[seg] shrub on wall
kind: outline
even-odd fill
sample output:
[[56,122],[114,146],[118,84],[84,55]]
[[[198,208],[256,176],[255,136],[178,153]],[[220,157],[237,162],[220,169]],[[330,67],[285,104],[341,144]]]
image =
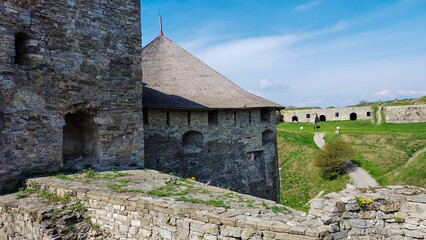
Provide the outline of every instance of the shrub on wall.
[[329,179],[333,179],[344,172],[344,168],[347,161],[351,155],[352,150],[350,144],[346,142],[340,138],[337,138],[325,144],[324,148],[317,151],[314,157],[314,164],[319,168],[321,173],[324,178]]

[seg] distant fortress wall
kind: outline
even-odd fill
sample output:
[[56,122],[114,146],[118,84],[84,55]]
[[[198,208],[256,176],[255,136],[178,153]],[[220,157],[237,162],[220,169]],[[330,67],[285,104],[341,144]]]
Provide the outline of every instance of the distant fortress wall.
[[426,122],[426,104],[421,104],[423,105],[417,105],[395,106],[390,106],[384,107],[384,111],[386,123],[405,123],[422,122]]
[[338,108],[316,109],[294,110],[282,110],[281,113],[284,119],[284,122],[291,122],[295,121],[300,122],[309,122],[317,117],[319,121],[328,121],[351,120],[368,120],[372,119],[373,114],[372,107],[348,107],[344,108]]

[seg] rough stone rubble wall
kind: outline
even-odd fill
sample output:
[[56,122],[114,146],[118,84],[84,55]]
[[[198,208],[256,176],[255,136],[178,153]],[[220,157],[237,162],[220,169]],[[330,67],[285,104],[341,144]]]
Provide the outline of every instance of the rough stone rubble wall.
[[[426,236],[426,191],[424,188],[395,186],[388,186],[364,191],[352,189],[347,189],[339,193],[332,193],[327,195],[323,198],[318,198],[311,200],[311,208],[309,214],[320,217],[322,221],[332,235],[334,239],[424,239]],[[361,198],[365,197],[366,207],[361,209],[356,200],[355,195]],[[372,199],[372,203],[368,203],[368,199]]]
[[[146,167],[169,173],[172,172],[182,177],[194,177],[201,182],[206,182],[210,180],[212,185],[224,188],[230,187],[234,191],[268,199],[279,202],[279,181],[275,118],[275,110],[270,110],[269,115],[269,121],[262,121],[260,109],[230,111],[219,110],[217,125],[208,125],[208,111],[190,111],[190,123],[188,123],[188,111],[148,108],[148,125],[144,126],[145,134]],[[183,135],[189,131],[196,131],[202,134],[202,139],[198,148],[184,148],[183,143]],[[167,113],[169,117],[169,125],[167,125]]]
[[388,106],[383,108],[384,113],[385,115],[386,123],[405,123],[422,122],[426,122],[426,104],[422,104],[424,105],[418,105],[396,106]]
[[[373,117],[373,112],[371,107],[347,107],[345,108],[339,108],[317,109],[295,110],[282,110],[281,113],[284,119],[284,122],[293,122],[293,118],[295,115],[298,119],[298,122],[309,122],[318,115],[319,118],[322,114],[326,117],[326,121],[333,121],[350,120],[350,114],[354,112],[357,116],[357,120],[371,120]],[[366,116],[368,112],[370,112],[370,116]],[[311,115],[307,118],[307,114]],[[338,116],[335,114],[338,113]]]
[[[305,212],[295,211],[288,213],[275,213],[271,210],[250,208],[240,209],[226,209],[205,205],[179,202],[169,198],[155,198],[133,193],[113,193],[107,190],[91,189],[89,184],[86,188],[75,188],[71,185],[56,185],[54,181],[44,182],[34,179],[41,184],[42,189],[51,192],[56,192],[60,195],[66,192],[73,197],[77,197],[88,206],[88,214],[93,222],[99,224],[101,229],[112,237],[108,239],[239,239],[323,239],[328,235],[328,231],[317,217],[307,216]],[[5,205],[9,204],[5,197],[0,197],[0,232],[10,236],[32,236],[26,239],[40,239],[48,233],[42,226],[43,217],[46,213],[55,209],[55,205],[44,205],[36,202],[29,207],[25,204],[11,204],[5,209]],[[274,204],[270,201],[263,200],[267,204]],[[15,201],[12,194],[8,198]],[[224,193],[230,191],[222,189]],[[28,199],[21,199],[18,201],[25,201]],[[14,224],[10,224],[12,219]]]
[[[117,164],[137,163],[143,165],[144,156],[143,147],[143,128],[141,118],[142,102],[141,68],[140,63],[141,49],[140,2],[132,0],[114,1],[95,0],[91,1],[22,0],[20,1],[0,1],[0,192],[15,187],[16,180],[27,173],[58,169],[60,167],[73,167],[80,166],[105,167]],[[93,144],[97,152],[89,158],[65,163],[62,158],[64,115],[78,111],[90,114],[96,124],[96,134],[98,138]],[[29,39],[23,43],[26,49],[22,64],[15,64],[15,38],[17,33],[24,33]],[[15,4],[11,2],[18,2],[24,4]]]

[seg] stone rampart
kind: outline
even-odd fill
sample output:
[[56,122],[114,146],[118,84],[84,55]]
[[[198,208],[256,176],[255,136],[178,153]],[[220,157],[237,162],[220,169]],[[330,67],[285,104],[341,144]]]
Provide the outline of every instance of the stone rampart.
[[[99,225],[101,230],[107,233],[105,239],[323,239],[329,234],[318,217],[308,216],[306,213],[290,209],[282,211],[273,211],[274,207],[286,208],[271,201],[246,195],[240,195],[239,207],[235,206],[230,208],[180,201],[170,198],[150,196],[146,194],[134,192],[115,192],[93,184],[53,178],[40,178],[29,180],[40,186],[42,191],[56,192],[58,196],[66,193],[73,198],[76,197],[88,207],[87,212],[92,222]],[[52,234],[41,222],[49,218],[48,213],[59,207],[55,206],[46,206],[37,202],[25,207],[26,199],[16,200],[9,195],[0,197],[0,233],[0,240],[6,239],[5,235],[14,238],[24,237],[26,239],[54,239],[48,234]],[[225,197],[237,193],[211,186],[204,186],[203,189],[212,195]],[[250,208],[241,206],[248,203],[253,204]],[[170,176],[163,174],[166,179]],[[159,174],[154,178],[161,178]]]
[[310,122],[317,118],[317,121],[331,121],[354,120],[371,120],[373,117],[373,112],[371,107],[347,107],[345,108],[338,108],[316,109],[292,110],[282,110],[281,113],[284,119],[284,122]]
[[423,105],[418,105],[396,106],[387,106],[383,108],[383,109],[385,116],[386,123],[407,123],[422,122],[426,122],[426,104],[421,104]]
[[422,188],[397,186],[390,186],[366,190],[357,190],[350,188],[338,193],[332,193],[320,198],[312,199],[309,214],[320,217],[325,226],[326,226],[334,239],[424,239],[426,236],[426,190]]
[[[307,213],[290,209],[271,201],[241,194],[188,180],[165,186],[163,181],[169,179],[170,175],[150,171],[126,171],[116,176],[126,176],[115,179],[110,173],[89,179],[83,175],[79,177],[57,178],[51,177],[32,179],[28,181],[28,186],[39,186],[40,191],[54,193],[58,196],[68,196],[79,199],[87,208],[85,218],[90,217],[91,222],[100,228],[96,232],[87,230],[83,231],[78,227],[73,231],[80,232],[89,239],[308,239],[424,239],[426,232],[426,189],[415,187],[391,186],[372,189],[355,189],[351,186],[339,193],[330,193],[321,198],[311,200],[311,210]],[[0,239],[56,239],[58,232],[52,230],[52,214],[59,209],[66,209],[66,205],[47,205],[34,194],[25,198],[17,200],[14,195],[0,196]],[[154,197],[149,189],[157,191],[174,186],[191,186],[185,193],[173,194],[168,197]],[[116,183],[124,181],[134,184],[121,188]],[[213,205],[219,199],[223,200],[221,206]],[[145,179],[140,184],[136,181],[141,179]],[[130,189],[139,186],[144,189]]]

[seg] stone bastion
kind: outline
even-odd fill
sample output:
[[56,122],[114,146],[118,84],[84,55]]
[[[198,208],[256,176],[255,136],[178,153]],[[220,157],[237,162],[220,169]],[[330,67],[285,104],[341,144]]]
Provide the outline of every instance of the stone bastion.
[[[311,199],[311,210],[307,213],[295,210],[270,201],[203,184],[190,179],[179,178],[151,170],[132,170],[130,171],[114,171],[99,173],[88,171],[82,174],[60,175],[31,179],[27,183],[28,188],[14,195],[9,194],[0,197],[0,239],[170,239],[365,239],[424,239],[426,232],[426,189],[414,187],[383,187],[367,190],[355,190],[350,187],[339,193],[330,193],[321,198]],[[357,198],[361,199],[361,203],[357,203]]]

